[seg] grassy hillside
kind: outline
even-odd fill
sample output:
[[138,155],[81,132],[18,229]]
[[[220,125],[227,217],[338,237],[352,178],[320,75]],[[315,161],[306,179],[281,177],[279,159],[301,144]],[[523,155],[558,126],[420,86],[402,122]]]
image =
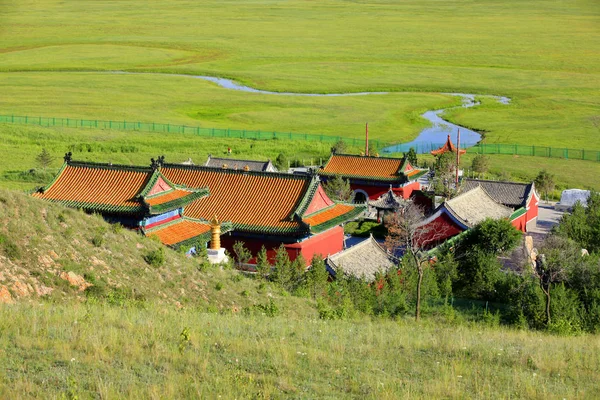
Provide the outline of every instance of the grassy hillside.
[[261,282],[236,271],[214,267],[200,268],[197,261],[167,249],[163,266],[151,267],[144,258],[162,245],[128,230],[115,229],[97,217],[0,189],[0,353],[0,397],[21,398],[240,398],[441,398],[597,398],[600,394],[597,377],[600,372],[600,339],[596,334],[565,338],[499,327],[493,317],[487,322],[470,322],[451,307],[443,314],[429,314],[418,324],[409,317],[369,319],[358,315],[348,320],[320,320],[313,301],[289,295],[273,284]]
[[326,321],[301,318],[210,314],[164,307],[123,308],[84,304],[32,305],[0,306],[0,397],[89,398],[248,398],[267,399],[294,398],[355,398],[378,399],[416,398],[462,398],[592,399],[600,396],[597,378],[600,371],[600,341],[597,335],[565,338],[482,326],[468,327],[449,322],[439,323],[432,321],[416,324],[411,320],[389,321],[382,320]]
[[[85,299],[90,296],[116,304],[131,303],[143,306],[148,301],[167,309],[189,308],[214,311],[237,310],[257,304],[266,304],[272,298],[279,302],[281,295],[267,284],[261,284],[233,270],[223,270],[218,267],[202,270],[199,261],[165,248],[165,263],[161,266],[150,266],[145,257],[165,247],[158,242],[117,226],[108,224],[100,217],[35,199],[15,192],[0,189],[0,298],[8,302],[33,300],[37,301],[39,297],[58,302]],[[279,303],[285,309],[307,315],[315,315],[315,310],[303,301],[288,297]]]

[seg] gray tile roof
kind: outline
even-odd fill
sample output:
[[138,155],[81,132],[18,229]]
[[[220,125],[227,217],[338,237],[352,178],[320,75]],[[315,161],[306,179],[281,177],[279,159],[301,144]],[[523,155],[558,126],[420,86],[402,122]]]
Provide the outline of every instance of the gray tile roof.
[[367,203],[371,206],[379,209],[390,210],[394,210],[402,206],[405,202],[403,199],[395,195],[391,187],[386,193],[382,195],[376,200],[371,200]]
[[471,227],[477,224],[487,218],[498,219],[510,217],[513,212],[512,209],[497,202],[480,186],[476,187],[453,198],[444,202],[442,206],[446,208],[449,212],[462,221],[468,226]]
[[225,168],[222,166],[226,165],[228,169],[232,169],[243,170],[247,166],[250,171],[274,172],[278,171],[273,165],[270,160],[266,161],[247,160],[230,158],[213,158],[210,154],[207,161],[205,164],[205,166],[217,168]]
[[378,272],[384,273],[397,265],[397,260],[386,252],[375,240],[371,235],[371,237],[354,246],[328,257],[327,264],[336,274],[341,271],[345,274],[369,281],[373,281]]
[[475,187],[480,186],[497,202],[509,207],[516,208],[525,207],[528,199],[531,195],[534,188],[534,183],[528,183],[505,182],[484,180],[470,179],[464,179],[462,184],[461,191],[462,193],[467,192]]

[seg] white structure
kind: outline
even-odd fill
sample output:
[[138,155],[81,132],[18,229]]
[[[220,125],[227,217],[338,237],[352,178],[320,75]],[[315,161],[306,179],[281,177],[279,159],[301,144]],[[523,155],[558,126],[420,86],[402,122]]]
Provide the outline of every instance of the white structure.
[[582,206],[587,207],[587,201],[590,194],[590,190],[573,189],[569,189],[563,191],[561,195],[560,202],[555,205],[556,210],[564,211],[572,209],[576,202],[580,202]]

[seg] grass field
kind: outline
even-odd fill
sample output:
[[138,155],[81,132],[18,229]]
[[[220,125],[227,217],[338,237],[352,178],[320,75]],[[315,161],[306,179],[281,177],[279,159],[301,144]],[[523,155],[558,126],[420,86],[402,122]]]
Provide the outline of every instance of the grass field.
[[[501,0],[444,2],[437,0],[397,2],[393,1],[266,1],[140,2],[66,2],[46,0],[0,3],[0,71],[1,109],[9,113],[111,119],[131,117],[172,122],[258,129],[362,136],[364,122],[372,122],[372,136],[399,142],[414,137],[424,122],[417,117],[422,110],[435,108],[457,100],[415,92],[458,92],[505,95],[513,99],[511,106],[485,105],[477,110],[455,111],[452,119],[486,131],[488,142],[530,143],[535,140],[546,146],[599,148],[598,131],[590,122],[600,107],[600,52],[600,8],[594,0],[579,0],[574,2]],[[403,94],[327,99],[269,96],[231,92],[206,83],[178,77],[118,76],[111,74],[81,74],[66,71],[124,70],[225,76],[260,89],[319,93],[373,91],[410,92]]]
[[99,304],[30,305],[0,306],[0,397],[13,397],[16,392],[24,397],[65,398],[266,398],[357,398],[380,399],[415,398],[470,398],[591,399],[600,396],[597,378],[600,371],[600,344],[598,336],[562,337],[476,325],[469,327],[446,322],[442,325],[432,320],[417,324],[410,320],[388,321],[383,320],[327,321],[305,318],[205,314],[192,309],[111,307]]

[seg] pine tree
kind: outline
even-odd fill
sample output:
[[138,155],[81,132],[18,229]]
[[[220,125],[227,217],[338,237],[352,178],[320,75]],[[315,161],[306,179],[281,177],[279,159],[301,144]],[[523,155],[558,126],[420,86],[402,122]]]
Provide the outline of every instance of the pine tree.
[[315,254],[312,259],[310,268],[306,274],[306,284],[309,292],[313,299],[316,299],[322,296],[326,289],[327,284],[329,275],[324,262],[320,255]]
[[291,263],[285,246],[282,243],[278,249],[277,249],[275,257],[275,267],[272,276],[272,280],[280,285],[286,289],[289,287],[291,280],[292,276],[291,271]]
[[349,201],[353,193],[348,180],[344,179],[340,176],[337,176],[332,179],[328,180],[323,186],[324,190],[331,199],[338,201]]
[[48,166],[54,161],[54,157],[44,148],[43,148],[41,153],[36,156],[36,161],[39,166],[45,171]]
[[266,249],[263,245],[260,251],[257,256],[256,272],[261,279],[267,279],[267,278],[271,271],[271,266],[269,262]]

